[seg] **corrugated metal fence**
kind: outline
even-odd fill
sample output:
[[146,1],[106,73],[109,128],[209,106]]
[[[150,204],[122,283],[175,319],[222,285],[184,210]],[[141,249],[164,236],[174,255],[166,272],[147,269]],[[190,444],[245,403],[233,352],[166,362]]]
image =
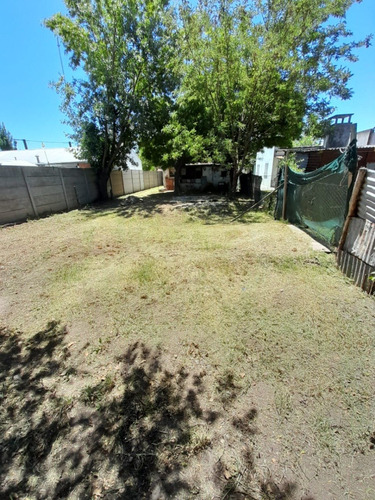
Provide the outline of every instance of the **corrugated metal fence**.
[[95,174],[91,169],[81,169],[46,167],[0,166],[0,224],[18,222],[56,212],[73,209],[96,200],[98,196]]
[[115,197],[133,193],[144,190],[163,185],[163,173],[158,171],[127,170],[128,171],[115,170],[117,171],[112,171],[110,179],[113,197],[114,195]]
[[375,282],[369,279],[371,273],[375,272],[375,163],[367,164],[367,169],[365,181],[362,188],[357,209],[356,217],[350,218],[348,233],[342,249],[338,251],[337,259],[339,266],[344,273],[355,281],[356,285],[369,293],[373,293],[375,289]]

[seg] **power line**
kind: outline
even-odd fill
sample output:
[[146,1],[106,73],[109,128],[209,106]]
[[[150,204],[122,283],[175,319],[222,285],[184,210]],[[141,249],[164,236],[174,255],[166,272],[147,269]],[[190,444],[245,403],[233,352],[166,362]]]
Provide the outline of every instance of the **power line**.
[[17,141],[21,141],[25,140],[28,142],[41,143],[48,144],[69,144],[72,142],[70,141],[51,141],[37,140],[23,139],[19,139],[15,138],[13,139]]

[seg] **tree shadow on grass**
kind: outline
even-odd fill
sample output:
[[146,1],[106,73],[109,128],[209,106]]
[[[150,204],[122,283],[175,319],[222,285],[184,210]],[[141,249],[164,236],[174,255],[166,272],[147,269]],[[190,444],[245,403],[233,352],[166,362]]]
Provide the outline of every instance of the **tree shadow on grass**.
[[[59,433],[65,429],[67,424],[67,414],[70,407],[70,402],[56,396],[53,390],[44,385],[49,378],[59,376],[69,352],[61,345],[66,331],[55,322],[50,322],[44,331],[39,332],[28,340],[23,339],[19,334],[0,328],[0,380],[1,394],[0,419],[1,447],[1,479],[3,499],[26,489],[29,477],[33,474],[37,466],[47,458]],[[12,485],[11,474],[18,478],[16,488]],[[44,404],[48,399],[49,413],[45,411]],[[56,351],[59,355],[55,356]]]
[[[198,195],[175,196],[173,192],[158,193],[140,197],[136,195],[132,195],[111,200],[107,202],[93,204],[82,209],[82,213],[88,218],[94,218],[104,216],[112,213],[125,218],[130,218],[136,216],[144,218],[149,218],[155,215],[173,212],[183,213],[195,219],[201,220],[208,224],[222,223],[224,221],[230,221],[248,207],[251,202],[247,199],[241,199],[229,200],[226,196]],[[249,212],[237,221],[246,223],[262,221],[262,214],[257,212]]]
[[[138,342],[131,345],[118,358],[122,372],[116,376],[109,374],[95,384],[84,388],[79,398],[72,400],[59,393],[60,380],[68,375],[78,377],[81,371],[72,365],[68,347],[64,343],[65,329],[56,323],[50,323],[47,328],[27,341],[19,334],[2,330],[0,348],[0,381],[3,400],[1,407],[1,453],[0,498],[22,498],[26,495],[32,498],[128,499],[207,498],[207,491],[215,491],[214,499],[249,499],[262,497],[268,500],[285,500],[292,498],[294,485],[278,486],[271,478],[266,481],[254,481],[254,460],[251,440],[256,434],[257,410],[253,408],[229,420],[226,411],[214,410],[205,397],[208,391],[202,375],[180,366],[166,369],[161,352],[157,349],[152,350]],[[222,455],[212,463],[206,458],[214,453],[225,424],[239,448],[235,468],[227,455]],[[220,391],[229,383],[230,401],[234,401],[236,387],[230,376],[221,382]],[[206,473],[199,475],[201,465],[206,466]]]
[[81,212],[88,218],[95,218],[104,216],[113,213],[125,218],[129,218],[137,215],[146,218],[163,213],[162,206],[176,203],[173,192],[168,192],[166,193],[156,193],[145,196],[138,196],[139,193],[118,198],[114,198],[110,200],[102,202],[97,202],[86,206],[81,209]]

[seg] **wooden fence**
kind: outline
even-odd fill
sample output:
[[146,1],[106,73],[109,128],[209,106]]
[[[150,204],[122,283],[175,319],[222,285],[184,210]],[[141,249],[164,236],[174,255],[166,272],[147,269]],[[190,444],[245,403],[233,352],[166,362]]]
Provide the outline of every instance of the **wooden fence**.
[[112,191],[112,195],[116,197],[133,193],[144,190],[163,185],[163,173],[158,171],[127,170],[127,171],[116,170],[112,171],[110,179]]
[[353,202],[353,216],[349,213],[347,232],[344,237],[338,250],[337,261],[340,268],[346,275],[355,281],[356,285],[360,287],[368,293],[374,293],[375,287],[375,282],[369,278],[371,274],[375,272],[375,163],[367,165],[366,173],[363,184],[360,188],[358,199]]
[[18,222],[56,212],[73,209],[96,200],[98,196],[95,175],[91,169],[83,169],[43,167],[0,166],[0,224]]

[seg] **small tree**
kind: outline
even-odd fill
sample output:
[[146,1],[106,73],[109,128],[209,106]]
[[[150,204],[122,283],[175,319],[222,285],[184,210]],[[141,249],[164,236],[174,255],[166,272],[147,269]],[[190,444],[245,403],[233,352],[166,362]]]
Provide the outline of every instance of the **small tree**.
[[173,53],[173,23],[168,11],[167,0],[144,0],[133,2],[122,0],[96,0],[86,1],[64,0],[68,10],[68,17],[58,13],[46,21],[45,25],[61,38],[70,57],[72,69],[83,69],[83,76],[67,82],[62,78],[55,86],[63,96],[63,108],[75,132],[74,138],[80,145],[82,154],[97,172],[101,198],[107,198],[107,184],[110,173],[114,166],[126,167],[127,156],[148,124],[149,119],[163,99],[170,99],[174,84],[172,72],[167,70]]
[[4,123],[3,122],[0,126],[0,150],[4,151],[13,150],[14,148],[14,142],[13,138],[10,133],[6,130]]

